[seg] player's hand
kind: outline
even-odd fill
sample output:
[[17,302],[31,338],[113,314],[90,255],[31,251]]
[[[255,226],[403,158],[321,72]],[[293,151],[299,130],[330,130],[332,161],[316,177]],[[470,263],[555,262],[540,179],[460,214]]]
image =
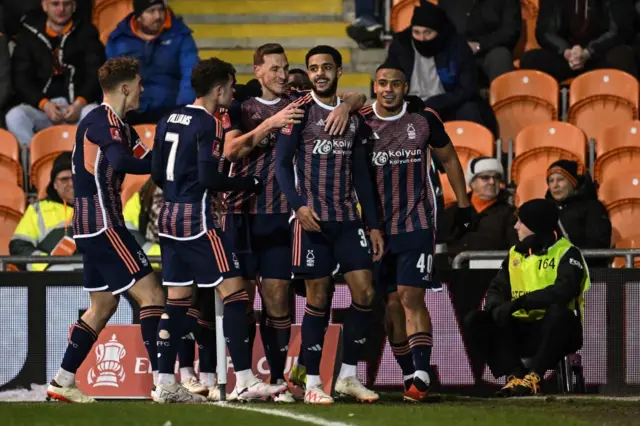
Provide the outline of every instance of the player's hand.
[[262,192],[263,188],[263,184],[262,180],[258,177],[253,175],[252,180],[253,178],[253,184],[249,187],[250,188],[246,191],[251,194],[259,194]]
[[457,233],[456,240],[462,236],[473,229],[473,216],[474,212],[471,206],[466,207],[458,207],[454,217],[455,223],[457,229]]
[[380,260],[384,251],[384,240],[381,231],[377,229],[370,230],[370,238],[373,255],[373,261],[376,262]]
[[83,106],[83,104],[77,101],[68,106],[64,114],[64,121],[68,123],[74,123],[78,122],[80,117]]
[[304,116],[304,111],[298,108],[298,106],[294,103],[288,105],[283,109],[269,119],[268,118],[271,129],[278,129],[282,128],[291,124],[299,124]]
[[350,110],[348,104],[342,103],[332,111],[327,118],[324,130],[330,134],[328,135],[340,135],[344,134],[349,122]]
[[321,230],[319,223],[320,219],[316,213],[312,209],[307,206],[301,206],[296,212],[296,217],[300,223],[303,229],[308,232],[320,232]]
[[44,105],[43,110],[49,119],[52,123],[57,124],[61,122],[64,118],[64,114],[63,110],[61,106],[50,101],[49,101]]

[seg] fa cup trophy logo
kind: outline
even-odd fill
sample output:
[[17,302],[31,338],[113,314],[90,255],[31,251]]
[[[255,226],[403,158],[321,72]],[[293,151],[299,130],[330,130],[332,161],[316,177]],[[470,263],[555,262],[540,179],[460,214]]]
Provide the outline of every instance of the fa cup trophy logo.
[[87,375],[87,382],[95,387],[107,386],[114,387],[119,387],[118,382],[123,383],[126,376],[123,367],[119,362],[126,355],[126,351],[123,345],[118,342],[114,333],[111,340],[105,344],[98,345],[95,350],[97,359],[96,366],[90,369]]

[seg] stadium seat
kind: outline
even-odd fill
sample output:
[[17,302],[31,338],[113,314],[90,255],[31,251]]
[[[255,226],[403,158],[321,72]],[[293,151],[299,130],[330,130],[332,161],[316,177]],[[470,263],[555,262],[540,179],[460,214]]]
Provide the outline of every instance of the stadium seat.
[[23,184],[23,174],[20,159],[20,147],[16,138],[8,131],[0,129],[0,181],[5,181],[14,183],[21,187]]
[[[640,235],[637,234],[618,241],[614,248],[621,249],[636,249],[640,248]],[[618,257],[614,259],[612,266],[614,268],[626,268],[626,259],[623,257]],[[633,268],[640,268],[640,257],[636,257],[633,262]]]
[[30,147],[31,158],[30,161],[30,182],[36,189],[38,193],[38,198],[43,198],[46,194],[46,188],[50,180],[50,173],[54,160],[61,152],[68,151],[72,151],[75,140],[76,130],[76,126],[70,125],[59,125],[50,127],[39,132],[33,137]]
[[93,23],[100,33],[100,38],[103,44],[106,44],[109,34],[115,29],[118,23],[122,21],[127,15],[133,11],[133,6],[131,0],[95,0],[95,4],[93,10]]
[[149,149],[153,149],[155,133],[156,125],[154,124],[145,124],[135,126],[133,127],[140,137],[142,141]]
[[589,139],[598,137],[602,130],[613,125],[630,121],[638,118],[638,99],[639,85],[637,80],[631,75],[621,71],[610,69],[605,69],[588,72],[577,77],[570,83],[568,121],[582,129],[587,135]]
[[640,170],[640,121],[631,121],[605,128],[597,138],[596,149],[596,160],[595,164],[594,177],[598,182],[602,182],[619,173],[638,171]]
[[612,234],[612,244],[615,245],[619,241],[638,234],[637,228],[638,220],[640,216],[640,171],[633,172],[621,173],[611,177],[602,183],[599,189],[599,197],[608,211],[614,230]]
[[0,193],[2,193],[2,197],[0,197],[0,255],[9,255],[8,246],[16,227],[24,214],[26,206],[26,200],[24,191],[13,182],[0,181]]
[[540,173],[537,175],[529,176],[517,184],[515,195],[515,205],[518,206],[529,200],[537,198],[544,198],[546,194],[548,187],[545,173]]
[[517,70],[500,76],[491,83],[490,90],[490,102],[498,120],[500,137],[503,142],[503,151],[507,151],[508,141],[514,139],[520,130],[531,124],[553,121],[558,119],[558,105],[559,87],[557,81],[549,75],[539,71],[531,70]]
[[578,128],[570,124],[556,121],[530,125],[519,132],[514,141],[514,158],[511,168],[511,178],[516,184],[527,179],[544,173],[550,164],[560,159],[566,159],[573,160],[584,166],[586,155],[586,138],[584,133]]

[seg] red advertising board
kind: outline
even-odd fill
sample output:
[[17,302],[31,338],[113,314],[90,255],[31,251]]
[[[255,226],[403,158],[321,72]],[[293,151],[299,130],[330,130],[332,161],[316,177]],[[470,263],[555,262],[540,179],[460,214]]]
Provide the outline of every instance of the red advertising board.
[[[139,325],[109,325],[101,332],[87,358],[77,371],[76,378],[76,386],[88,395],[96,398],[111,399],[149,399],[153,380],[148,356],[141,337]],[[333,383],[336,358],[341,331],[341,326],[331,324],[326,333],[320,374],[326,391],[330,393]],[[258,329],[253,352],[253,370],[260,379],[266,380],[270,374]],[[293,325],[285,373],[288,374],[299,352],[301,336],[299,325]],[[235,377],[233,373],[233,365],[227,353],[228,370],[227,393],[231,392],[235,384]],[[196,354],[195,366],[197,372],[198,359]]]

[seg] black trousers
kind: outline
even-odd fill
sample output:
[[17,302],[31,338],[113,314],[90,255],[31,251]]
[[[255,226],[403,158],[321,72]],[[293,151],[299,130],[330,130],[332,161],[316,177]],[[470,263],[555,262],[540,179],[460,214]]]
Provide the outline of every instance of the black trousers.
[[568,63],[564,57],[555,52],[544,49],[537,49],[526,52],[522,57],[520,61],[520,65],[521,69],[535,69],[546,73],[553,76],[559,83],[569,78],[575,77],[585,72],[598,69],[611,68],[626,72],[638,78],[638,68],[635,57],[633,48],[625,45],[621,45],[610,49],[605,55],[588,60],[585,65],[584,69],[575,71],[570,68]]
[[475,97],[465,102],[457,108],[448,109],[443,111],[439,111],[440,115],[444,122],[457,120],[474,122],[484,126],[489,129],[496,138],[498,137],[498,126],[494,111],[492,109],[488,101],[476,95]]
[[[506,328],[498,326],[493,319],[491,313],[486,311],[473,311],[466,317],[463,324],[470,357],[475,365],[487,364],[496,378],[506,375],[513,375],[521,377],[528,371],[532,371],[542,377],[548,369],[553,369],[564,356],[575,352],[582,347],[583,337],[581,321],[572,311],[565,307],[554,305],[547,309],[543,319],[530,323],[524,322],[513,318]],[[531,358],[531,365],[526,370],[521,362],[522,358]]]
[[507,48],[502,46],[498,46],[486,52],[476,55],[477,64],[481,73],[480,80],[482,87],[489,87],[493,80],[501,75],[514,70],[513,60],[514,61],[512,52]]

